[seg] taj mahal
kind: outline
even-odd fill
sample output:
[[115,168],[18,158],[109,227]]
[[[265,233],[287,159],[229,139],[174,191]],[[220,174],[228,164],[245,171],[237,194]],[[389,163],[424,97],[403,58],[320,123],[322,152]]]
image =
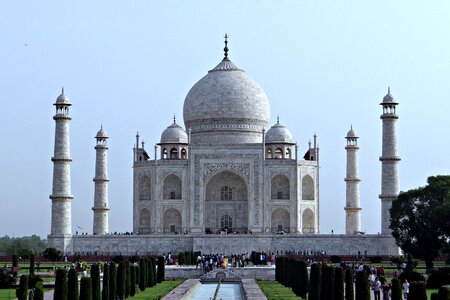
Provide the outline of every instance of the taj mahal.
[[160,141],[153,147],[147,149],[137,133],[133,151],[133,194],[129,197],[133,210],[133,227],[130,235],[109,235],[108,172],[108,135],[102,127],[95,137],[96,162],[94,182],[95,192],[93,199],[93,229],[90,235],[76,235],[72,232],[71,203],[76,200],[71,193],[70,112],[71,103],[64,90],[56,100],[53,176],[51,229],[48,239],[50,244],[66,252],[98,251],[133,255],[137,253],[160,253],[187,251],[218,252],[227,254],[257,251],[323,250],[330,254],[354,254],[362,252],[372,255],[394,255],[399,253],[389,229],[389,209],[399,193],[399,182],[396,125],[398,118],[396,110],[398,104],[389,91],[381,102],[382,110],[381,191],[380,195],[382,223],[380,234],[366,234],[361,231],[361,215],[358,167],[358,137],[353,128],[348,131],[343,146],[347,154],[345,183],[346,187],[346,205],[341,215],[347,220],[345,234],[321,234],[319,230],[320,184],[320,153],[316,134],[312,135],[307,147],[301,148],[278,117],[276,124],[270,124],[270,101],[261,87],[249,75],[230,60],[227,36],[225,36],[224,58],[191,88],[184,101],[183,114],[184,124],[175,119],[162,133]]

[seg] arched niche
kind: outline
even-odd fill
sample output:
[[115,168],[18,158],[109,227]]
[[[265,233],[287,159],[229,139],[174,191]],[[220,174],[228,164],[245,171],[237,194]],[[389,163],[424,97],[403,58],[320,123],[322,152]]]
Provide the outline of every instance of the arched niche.
[[223,225],[227,224],[229,230],[240,232],[244,232],[248,227],[248,189],[244,178],[229,170],[225,170],[211,177],[206,184],[204,193],[205,197],[205,209],[204,213],[205,227],[215,233],[223,229]]
[[302,179],[302,200],[314,200],[315,198],[315,191],[314,182],[313,178],[309,175],[305,175]]
[[276,200],[285,200],[290,199],[290,186],[289,179],[287,176],[279,174],[273,177],[271,183],[271,199]]
[[272,233],[287,233],[289,232],[290,224],[290,215],[288,211],[284,209],[280,208],[278,208],[272,212],[271,219],[271,229]]
[[311,209],[308,208],[304,210],[302,214],[302,225],[303,233],[314,233],[315,231],[314,213],[313,212]]
[[139,226],[142,228],[149,228],[150,226],[150,213],[148,209],[145,208],[140,211],[139,222]]
[[163,216],[163,232],[166,233],[180,233],[182,228],[182,218],[181,214],[178,210],[173,208],[168,208],[170,209],[166,210]]
[[141,177],[139,181],[139,200],[151,200],[151,181],[149,176],[145,175]]
[[164,200],[175,199],[182,199],[182,183],[181,179],[177,175],[171,174],[164,179],[163,184],[163,198]]

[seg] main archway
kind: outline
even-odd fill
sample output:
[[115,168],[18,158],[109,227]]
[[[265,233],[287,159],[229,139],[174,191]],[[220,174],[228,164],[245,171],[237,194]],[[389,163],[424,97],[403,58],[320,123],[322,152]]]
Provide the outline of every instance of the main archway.
[[205,209],[204,213],[205,227],[208,232],[216,233],[220,231],[239,232],[244,232],[248,227],[248,190],[247,185],[244,179],[238,175],[230,171],[223,171],[213,176],[207,183],[205,190]]

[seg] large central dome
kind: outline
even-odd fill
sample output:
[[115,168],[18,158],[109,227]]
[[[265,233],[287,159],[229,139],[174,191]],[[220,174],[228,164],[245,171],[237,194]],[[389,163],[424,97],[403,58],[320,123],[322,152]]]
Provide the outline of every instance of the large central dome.
[[227,56],[228,47],[225,47],[225,57],[215,68],[211,70],[191,88],[185,99],[183,112],[186,129],[191,131],[191,142],[195,144],[225,144],[248,143],[262,143],[262,129],[267,128],[270,116],[270,111],[268,98],[260,86],[243,71],[234,65]]

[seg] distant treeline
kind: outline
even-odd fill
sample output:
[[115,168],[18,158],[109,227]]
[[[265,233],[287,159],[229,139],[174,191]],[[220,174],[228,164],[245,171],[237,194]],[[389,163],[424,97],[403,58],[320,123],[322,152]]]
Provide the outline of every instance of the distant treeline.
[[16,237],[12,238],[7,235],[0,237],[0,255],[6,255],[8,256],[17,255],[23,258],[28,258],[32,252],[38,255],[42,254],[47,247],[48,247],[47,240],[43,239],[36,235],[21,237]]

